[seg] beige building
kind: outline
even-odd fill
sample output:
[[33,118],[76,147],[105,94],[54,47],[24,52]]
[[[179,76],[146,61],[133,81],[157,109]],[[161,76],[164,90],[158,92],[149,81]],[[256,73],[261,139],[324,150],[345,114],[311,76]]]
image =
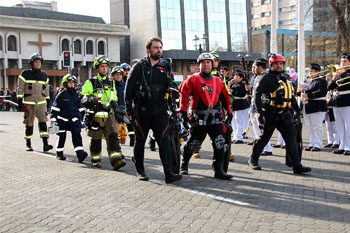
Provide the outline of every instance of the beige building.
[[120,39],[125,36],[129,36],[129,29],[123,25],[114,25],[106,24],[102,18],[63,13],[54,11],[17,7],[0,7],[0,20],[1,24],[0,39],[0,87],[14,89],[17,85],[17,77],[23,69],[30,68],[28,63],[30,56],[34,53],[39,53],[44,57],[43,69],[50,77],[50,84],[55,87],[59,85],[62,77],[67,73],[67,69],[63,67],[63,51],[72,51],[71,66],[78,69],[78,78],[82,83],[93,75],[93,71],[92,66],[95,58],[100,55],[108,56],[113,66],[120,62]]

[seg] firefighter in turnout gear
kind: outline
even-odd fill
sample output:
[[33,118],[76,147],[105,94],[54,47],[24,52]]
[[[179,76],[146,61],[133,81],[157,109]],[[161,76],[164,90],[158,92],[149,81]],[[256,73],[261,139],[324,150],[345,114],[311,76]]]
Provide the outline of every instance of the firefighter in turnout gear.
[[114,110],[117,105],[117,94],[113,80],[107,77],[110,63],[108,58],[104,56],[100,56],[95,59],[93,68],[97,70],[98,72],[97,76],[93,77],[86,81],[81,95],[85,96],[81,99],[83,106],[87,108],[87,116],[88,136],[91,137],[90,148],[91,161],[93,167],[101,167],[102,165],[101,161],[102,157],[101,153],[102,147],[102,137],[104,137],[106,141],[109,158],[114,170],[117,170],[125,165],[126,163],[124,156],[122,155],[121,148],[118,138],[118,124],[115,118]]
[[19,75],[18,82],[18,96],[19,105],[22,106],[24,113],[25,134],[24,138],[26,139],[26,151],[33,151],[31,144],[31,139],[33,136],[34,120],[36,116],[38,118],[40,135],[43,141],[43,151],[46,152],[54,148],[53,146],[48,144],[48,139],[49,137],[46,124],[47,118],[47,102],[49,99],[49,79],[45,72],[41,71],[43,59],[39,54],[33,54],[30,58],[29,62],[32,68],[32,69],[25,70]]
[[[191,76],[182,84],[180,98],[180,111],[184,120],[186,128],[191,124],[190,133],[190,137],[184,148],[183,157],[181,168],[182,174],[188,174],[188,167],[189,161],[193,153],[198,151],[207,134],[210,136],[214,150],[213,163],[212,165],[215,172],[214,178],[229,180],[233,177],[225,173],[224,169],[225,137],[226,128],[224,124],[224,108],[227,114],[226,122],[231,122],[232,118],[232,114],[228,92],[223,82],[217,77],[211,74],[214,59],[212,55],[208,53],[203,53],[198,57],[197,61],[200,65],[200,73]],[[188,103],[190,100],[190,96],[192,96],[190,118],[188,118]]]
[[65,160],[66,158],[63,153],[66,139],[66,132],[67,130],[71,132],[74,149],[78,158],[79,162],[83,162],[88,154],[84,151],[82,142],[81,131],[82,123],[85,112],[85,109],[81,105],[79,98],[79,95],[76,90],[75,86],[77,82],[77,78],[73,74],[68,74],[63,77],[62,82],[62,87],[61,92],[57,95],[55,100],[51,109],[51,124],[57,123],[59,127],[59,131],[57,134],[56,158],[60,160]]
[[284,67],[285,60],[283,56],[274,54],[270,57],[269,62],[270,70],[262,76],[260,81],[255,90],[255,102],[254,102],[258,115],[259,126],[262,130],[262,135],[254,144],[252,153],[248,163],[253,170],[262,170],[258,162],[261,153],[271,137],[276,127],[280,131],[286,143],[286,152],[288,156],[288,165],[292,166],[293,172],[297,174],[301,173],[310,172],[312,168],[304,167],[301,163],[301,159],[297,142],[297,132],[293,120],[293,108],[298,109],[295,97],[294,96],[294,90],[291,82],[286,79],[282,74]]

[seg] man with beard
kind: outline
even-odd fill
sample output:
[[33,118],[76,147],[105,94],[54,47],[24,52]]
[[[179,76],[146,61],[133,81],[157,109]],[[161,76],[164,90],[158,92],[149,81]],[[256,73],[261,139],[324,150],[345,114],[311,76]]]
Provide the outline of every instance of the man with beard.
[[135,165],[137,173],[137,177],[141,180],[147,181],[149,179],[145,173],[144,162],[144,148],[149,130],[152,129],[159,148],[160,157],[165,175],[165,183],[171,183],[180,180],[183,176],[173,173],[172,164],[172,157],[168,134],[169,128],[169,120],[167,100],[164,98],[170,83],[170,65],[168,61],[162,58],[163,41],[158,37],[151,37],[146,43],[146,49],[148,56],[142,59],[135,64],[129,74],[126,85],[125,96],[125,101],[129,118],[134,125],[136,136],[136,141],[134,149],[134,155],[132,159]]
[[292,167],[295,174],[310,172],[311,168],[302,166],[297,143],[297,133],[293,121],[293,115],[292,103],[295,107],[296,101],[294,95],[294,91],[291,81],[286,80],[285,76],[281,75],[284,69],[285,60],[283,56],[274,54],[270,57],[269,62],[270,70],[262,76],[260,81],[255,90],[255,98],[254,102],[258,115],[259,126],[263,131],[261,136],[254,145],[252,153],[248,163],[253,170],[262,170],[258,162],[261,153],[271,137],[276,128],[280,131],[286,143],[286,152],[288,156],[289,163]]

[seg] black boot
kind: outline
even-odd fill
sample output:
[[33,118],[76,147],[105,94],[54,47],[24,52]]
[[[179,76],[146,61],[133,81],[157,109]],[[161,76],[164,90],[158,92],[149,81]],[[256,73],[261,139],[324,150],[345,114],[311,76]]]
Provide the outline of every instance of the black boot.
[[63,154],[63,152],[57,152],[56,159],[61,160],[66,160],[66,158]]
[[181,166],[180,171],[182,175],[188,175],[188,164],[190,163],[183,161],[182,162]]
[[46,152],[54,148],[53,147],[53,146],[48,144],[48,139],[49,138],[45,137],[43,139],[42,137],[43,143],[43,151]]
[[297,167],[293,167],[293,173],[296,174],[300,174],[310,172],[312,169],[309,167],[304,167],[304,166],[300,164],[301,165]]
[[135,158],[133,157],[135,156],[132,156],[132,160],[134,164],[137,171],[137,176],[139,180],[144,181],[148,181],[149,179],[146,174],[144,170],[145,169],[141,169],[137,167]]
[[130,140],[130,144],[129,144],[132,148],[134,146],[135,142],[135,135],[129,135]]
[[88,153],[84,151],[83,151],[79,153],[77,153],[77,155],[79,163],[82,163],[88,155]]
[[33,151],[33,148],[31,146],[31,140],[30,139],[26,139],[26,151]]
[[229,180],[233,178],[233,176],[231,175],[226,174],[223,169],[223,161],[214,161],[213,164],[213,169],[215,173],[214,176],[216,178],[225,180]]
[[156,142],[155,140],[152,136],[148,136],[150,137],[149,144],[151,152],[152,151],[156,151],[156,144],[155,146]]
[[182,175],[178,174],[175,174],[171,172],[167,174],[166,173],[165,179],[165,183],[169,184],[182,179]]

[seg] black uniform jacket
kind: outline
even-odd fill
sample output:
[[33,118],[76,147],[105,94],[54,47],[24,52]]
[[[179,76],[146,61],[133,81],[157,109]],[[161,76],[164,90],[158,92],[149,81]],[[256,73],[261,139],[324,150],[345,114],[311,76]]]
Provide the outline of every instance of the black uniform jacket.
[[247,109],[249,106],[249,104],[246,98],[245,97],[247,93],[247,91],[245,87],[245,83],[241,82],[239,83],[233,83],[230,87],[230,88],[232,91],[232,95],[234,98],[232,102],[231,107],[232,111],[235,111]]
[[[305,110],[306,114],[309,114],[317,112],[326,112],[327,110],[327,102],[325,98],[327,94],[327,82],[324,78],[320,78],[312,80],[309,86],[304,92],[308,95],[308,99],[306,104],[305,105]],[[322,98],[322,100],[319,99]]]
[[328,87],[328,90],[334,90],[333,93],[334,106],[337,107],[341,107],[350,106],[350,69],[348,69],[348,70],[341,74],[337,76],[336,80],[331,82]]
[[[254,104],[256,109],[258,113],[262,113],[263,109],[262,96],[266,96],[266,98],[270,99],[271,97],[271,93],[275,92],[278,88],[280,86],[279,81],[280,80],[284,81],[285,82],[287,81],[285,77],[281,75],[280,74],[280,73],[269,70],[268,72],[263,74],[258,85],[254,91],[255,93],[255,97]],[[293,109],[297,112],[301,111],[300,110],[293,94],[291,101]],[[273,112],[274,107],[270,106],[266,106],[264,110]]]

